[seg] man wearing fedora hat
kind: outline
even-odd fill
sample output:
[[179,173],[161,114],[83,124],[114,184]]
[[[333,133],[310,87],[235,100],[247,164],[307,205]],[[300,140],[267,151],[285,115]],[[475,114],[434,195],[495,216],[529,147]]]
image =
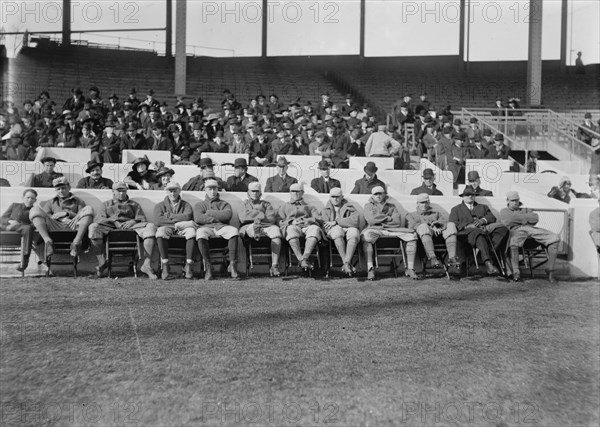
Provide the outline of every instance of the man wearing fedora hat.
[[219,190],[225,191],[229,191],[229,188],[227,182],[215,176],[214,169],[214,164],[211,158],[207,157],[201,159],[199,163],[199,167],[201,168],[201,173],[198,175],[190,179],[182,188],[183,191],[204,191],[205,185],[205,180],[210,179],[217,181]]
[[57,195],[42,205],[43,208],[35,206],[31,208],[30,215],[31,221],[46,244],[49,247],[48,252],[52,253],[52,239],[48,232],[73,230],[77,233],[71,244],[71,256],[75,257],[79,255],[83,239],[87,235],[88,229],[94,218],[94,212],[91,206],[86,206],[84,201],[71,193],[71,187],[69,182],[66,177],[61,176],[54,179],[53,184]]
[[41,164],[42,162],[44,169],[40,174],[36,174],[32,176],[26,186],[35,187],[45,187],[49,188],[53,187],[53,183],[54,179],[58,178],[63,176],[63,174],[55,171],[55,167],[57,162],[64,162],[63,160],[57,159],[53,157],[47,156],[39,160]]
[[[319,214],[316,208],[307,204],[303,198],[303,189],[302,185],[298,183],[294,183],[290,187],[289,191],[290,195],[290,200],[281,206],[278,213],[279,223],[282,233],[287,241],[303,269],[308,270],[314,268],[309,258],[316,245],[323,237],[322,231],[318,224],[318,220]],[[300,245],[300,237],[306,237],[305,247],[303,252]]]
[[103,240],[111,230],[134,230],[143,240],[145,258],[140,271],[148,275],[149,279],[158,279],[151,268],[151,262],[155,244],[156,225],[148,222],[141,206],[136,202],[130,199],[127,193],[128,185],[121,181],[113,184],[112,189],[113,196],[111,200],[105,201],[89,229],[89,234],[92,250],[96,255],[98,262],[96,269],[98,278],[102,276],[107,267],[104,251]]
[[448,264],[456,266],[460,266],[460,262],[456,256],[457,242],[457,232],[456,225],[448,220],[447,214],[433,209],[430,203],[430,196],[426,193],[422,193],[417,196],[417,207],[416,211],[407,214],[407,227],[414,230],[422,241],[426,254],[431,263],[432,267],[438,267],[441,265],[440,260],[436,257],[434,247],[433,237],[440,236],[444,239],[448,253]]
[[156,236],[157,244],[161,260],[161,276],[164,281],[169,277],[169,263],[168,250],[169,246],[168,242],[171,236],[176,235],[186,238],[186,262],[184,268],[184,272],[186,279],[192,279],[192,274],[193,256],[195,244],[196,230],[197,226],[194,222],[193,209],[191,205],[181,198],[181,187],[179,183],[171,181],[164,186],[167,195],[163,201],[155,206],[154,212],[157,227]]
[[423,170],[422,176],[423,180],[423,185],[419,187],[415,188],[411,191],[410,195],[417,195],[425,193],[426,194],[436,196],[441,196],[444,194],[436,188],[436,184],[434,182],[435,178],[435,174],[431,168],[427,168]]
[[151,185],[150,190],[164,190],[169,182],[170,182],[172,178],[175,173],[174,170],[169,168],[165,166],[161,166],[157,171],[156,175],[158,182]]
[[[498,251],[503,248],[508,237],[509,232],[507,228],[500,223],[496,223],[496,218],[487,205],[477,203],[474,200],[475,193],[472,187],[468,186],[459,196],[463,198],[463,202],[451,209],[449,220],[456,225],[458,240],[480,250],[482,258],[486,267],[488,274],[495,275],[499,273],[498,269],[494,265],[492,261],[492,249]],[[486,233],[494,247],[490,248]]]
[[281,156],[277,161],[276,166],[277,170],[277,174],[267,179],[264,192],[266,193],[271,192],[289,192],[291,185],[298,183],[297,179],[288,175],[287,172],[289,163],[285,157]]
[[97,153],[97,158],[107,163],[119,163],[121,160],[121,140],[114,132],[116,124],[112,121],[107,121],[104,126],[104,132],[100,140]]
[[326,236],[333,241],[343,262],[342,271],[351,277],[355,272],[355,268],[350,264],[360,240],[359,223],[359,215],[355,206],[350,202],[344,198],[343,193],[340,187],[335,187],[330,189],[329,193],[330,197],[320,215],[320,222],[324,230]]
[[314,178],[311,182],[311,186],[316,192],[321,193],[329,194],[330,190],[334,188],[341,188],[341,185],[340,181],[330,177],[331,171],[330,167],[330,163],[326,160],[321,160],[318,164],[319,171],[321,176],[317,178]]
[[273,157],[271,147],[271,145],[267,137],[267,136],[261,128],[258,128],[256,134],[256,138],[250,143],[249,147],[249,151],[250,165],[255,166],[265,166],[273,161]]
[[279,264],[279,260],[282,242],[282,235],[277,220],[277,210],[275,210],[270,202],[262,199],[261,187],[260,183],[256,181],[248,184],[248,198],[243,204],[242,209],[238,211],[238,217],[241,225],[239,232],[241,237],[253,238],[258,240],[263,236],[267,236],[271,241],[271,252],[272,264],[270,268],[270,276],[275,277],[280,277]]
[[364,168],[365,173],[364,177],[356,181],[353,189],[350,194],[371,194],[373,188],[378,187],[383,187],[385,192],[386,188],[386,184],[379,180],[376,174],[378,168],[374,162],[367,162]]
[[138,129],[134,122],[130,122],[127,126],[123,135],[121,135],[121,150],[145,150],[149,148],[146,140],[142,135],[138,133]]
[[539,153],[537,150],[533,150],[528,152],[528,158],[526,164],[526,172],[529,173],[536,173],[538,168],[538,165]]
[[414,265],[416,256],[417,240],[417,236],[413,229],[402,227],[403,223],[398,208],[389,199],[383,186],[376,186],[371,191],[372,196],[364,207],[364,216],[368,227],[362,231],[363,249],[366,257],[367,267],[367,276],[368,280],[375,280],[374,259],[374,245],[380,237],[397,237],[406,243],[406,250],[407,262],[405,275],[416,281],[419,278],[414,270]]
[[212,266],[210,258],[210,238],[222,238],[228,241],[228,256],[230,264],[229,269],[232,279],[236,280],[240,278],[237,271],[237,261],[238,229],[230,225],[230,223],[233,213],[231,205],[227,202],[220,199],[218,192],[218,182],[213,179],[207,179],[205,183],[205,199],[197,203],[193,208],[194,221],[198,226],[196,234],[197,243],[204,262],[205,280],[212,280]]
[[237,158],[234,162],[234,175],[227,178],[227,186],[229,191],[238,192],[244,192],[248,191],[248,185],[252,182],[256,182],[259,180],[257,178],[247,173],[248,167],[247,162],[245,158]]
[[481,180],[478,171],[470,171],[467,175],[467,179],[468,185],[466,186],[472,188],[476,197],[493,197],[493,192],[484,189],[480,186]]
[[167,151],[172,152],[173,148],[172,141],[168,137],[163,134],[164,126],[162,122],[158,121],[158,122],[152,124],[150,128],[151,130],[151,135],[147,139],[146,145],[153,151]]
[[518,191],[510,191],[506,194],[507,202],[507,207],[500,210],[500,219],[503,224],[508,227],[511,233],[509,238],[510,256],[513,274],[513,280],[517,282],[521,281],[519,265],[519,248],[522,247],[527,239],[532,238],[546,249],[548,253],[548,260],[546,269],[546,273],[549,281],[553,283],[557,281],[554,275],[554,269],[558,251],[558,246],[561,240],[559,235],[548,230],[535,226],[539,220],[538,214],[527,208],[523,208]]
[[457,188],[459,180],[461,183],[464,179],[466,160],[471,157],[469,151],[465,146],[466,135],[462,132],[458,132],[452,135],[453,144],[447,152],[446,155],[446,161],[448,169],[452,172],[453,176],[454,188]]
[[510,154],[510,148],[504,144],[504,135],[501,133],[497,133],[494,137],[494,147],[490,147],[490,148],[486,157],[488,159],[508,159]]
[[146,156],[135,159],[132,165],[132,169],[125,178],[124,182],[132,189],[146,190],[150,189],[152,185],[157,183],[158,181],[155,170],[150,170],[149,167],[151,162]]
[[102,177],[102,173],[103,163],[92,160],[87,162],[87,166],[85,171],[89,176],[80,179],[77,184],[75,188],[100,189],[112,189],[113,181],[107,178]]
[[[189,161],[195,164],[199,164],[201,158],[201,154],[205,152],[210,152],[211,150],[210,144],[205,132],[201,124],[197,122],[193,122],[192,126],[192,135],[189,141],[190,154]],[[213,140],[216,135],[216,131],[215,133],[210,140]]]

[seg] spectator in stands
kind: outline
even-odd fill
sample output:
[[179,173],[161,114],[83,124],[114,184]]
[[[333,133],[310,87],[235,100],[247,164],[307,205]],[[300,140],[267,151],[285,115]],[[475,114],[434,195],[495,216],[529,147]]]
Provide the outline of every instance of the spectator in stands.
[[156,225],[148,222],[141,206],[136,202],[130,199],[127,193],[128,185],[124,182],[115,182],[112,187],[113,199],[104,202],[93,223],[89,228],[89,234],[92,250],[96,255],[98,262],[96,269],[97,277],[101,277],[108,266],[105,258],[103,241],[111,230],[133,230],[143,241],[145,256],[143,264],[140,270],[151,279],[158,279],[151,266],[152,257],[155,245]]
[[488,154],[486,158],[489,159],[508,159],[510,154],[510,148],[504,144],[504,134],[499,133],[494,136],[494,147],[489,149]]
[[179,183],[171,181],[165,187],[167,195],[163,201],[155,206],[154,213],[157,228],[156,235],[156,240],[160,256],[161,268],[161,279],[167,280],[169,276],[169,241],[172,236],[180,236],[185,238],[186,242],[185,248],[186,260],[183,271],[186,279],[192,279],[193,256],[195,243],[196,231],[196,225],[193,220],[194,219],[192,206],[187,202],[181,198],[181,187]]
[[414,270],[414,264],[416,256],[416,248],[417,238],[416,234],[412,229],[404,228],[399,211],[395,205],[389,200],[383,186],[377,186],[372,188],[371,192],[372,196],[364,207],[364,216],[368,227],[362,231],[363,248],[366,258],[368,275],[367,276],[368,280],[375,280],[374,259],[374,246],[377,240],[381,237],[397,237],[406,243],[406,248],[407,264],[405,272],[406,276],[414,280],[419,279]]
[[234,175],[227,178],[227,183],[228,191],[239,192],[247,192],[249,184],[253,182],[257,182],[259,180],[257,178],[247,173],[248,169],[248,165],[245,158],[237,158],[234,162]]
[[178,123],[172,123],[168,129],[171,134],[173,150],[172,148],[172,164],[182,164],[189,163],[190,150],[188,141],[182,133],[182,125]]
[[197,176],[190,179],[182,188],[183,191],[204,191],[205,186],[205,182],[209,179],[217,181],[219,189],[223,191],[228,191],[228,186],[226,182],[220,178],[216,178],[214,170],[214,164],[211,158],[203,158],[200,162],[201,173]]
[[358,212],[353,204],[344,198],[342,190],[338,187],[334,187],[329,191],[330,198],[323,209],[320,214],[320,220],[326,236],[333,241],[340,256],[343,262],[342,271],[349,276],[352,276],[356,271],[351,262],[360,240],[359,223],[359,216]]
[[506,115],[506,108],[503,104],[502,100],[499,97],[496,101],[495,109],[491,111],[491,115],[494,116],[502,117]]
[[536,173],[538,170],[538,164],[539,154],[537,150],[533,150],[528,153],[528,158],[526,164],[526,172],[529,173]]
[[438,190],[434,182],[435,178],[435,174],[431,168],[424,169],[422,174],[423,182],[422,186],[415,188],[411,191],[410,195],[414,195],[425,194],[436,196],[441,196],[444,194],[439,190]]
[[209,152],[222,153],[226,153],[231,152],[230,150],[232,146],[230,146],[226,143],[224,139],[224,134],[222,130],[218,130],[215,135],[212,141],[209,142],[209,148],[210,146]]
[[247,154],[249,147],[243,138],[242,132],[240,128],[236,127],[233,134],[233,140],[232,144],[228,148],[228,153],[243,154]]
[[[288,242],[301,267],[305,270],[313,269],[314,267],[309,258],[317,244],[323,237],[322,231],[318,224],[319,213],[315,207],[309,205],[304,201],[303,196],[304,192],[301,184],[295,183],[289,187],[290,200],[281,206],[278,212],[279,224],[283,235]],[[300,245],[300,238],[305,236],[305,247],[303,252]]]
[[559,235],[543,228],[535,227],[539,220],[539,216],[530,209],[522,208],[518,192],[514,191],[509,191],[506,196],[507,198],[507,208],[500,210],[500,220],[510,231],[510,239],[509,241],[511,262],[513,274],[513,281],[520,282],[521,280],[519,264],[519,248],[522,247],[527,239],[531,238],[546,248],[548,255],[548,261],[546,269],[548,280],[552,283],[556,283],[556,279],[554,276],[554,270],[560,239]]
[[282,235],[277,220],[277,212],[273,207],[270,202],[261,199],[261,187],[259,182],[255,181],[248,184],[248,198],[243,204],[242,209],[238,210],[238,215],[240,223],[240,228],[239,233],[242,238],[246,237],[258,240],[262,237],[267,236],[271,241],[271,252],[272,264],[269,270],[271,277],[280,277],[279,265],[279,261],[282,244]]
[[294,155],[309,155],[310,153],[308,143],[307,145],[301,132],[295,131],[293,138],[292,144],[293,148],[292,153]]
[[16,269],[22,273],[27,268],[34,239],[36,234],[30,219],[30,212],[37,200],[38,193],[33,189],[26,189],[23,193],[21,203],[12,203],[4,214],[0,218],[0,230],[19,232],[23,240],[22,255],[22,262]]
[[493,192],[484,189],[480,187],[481,181],[478,171],[470,171],[467,175],[467,180],[468,184],[467,187],[470,187],[474,193],[475,197],[493,197]]
[[80,179],[77,184],[75,188],[82,189],[80,188],[93,189],[112,189],[113,181],[109,179],[102,176],[103,168],[104,163],[93,160],[87,161],[87,166],[85,171],[89,176]]
[[405,124],[409,124],[414,122],[414,118],[412,113],[409,109],[408,103],[401,101],[398,105],[398,107],[394,109],[396,117],[397,122],[402,128]]
[[218,193],[218,184],[216,180],[212,179],[207,179],[205,185],[206,199],[199,202],[193,207],[194,217],[194,221],[198,226],[196,237],[199,249],[204,262],[205,280],[212,280],[212,264],[210,258],[210,244],[209,239],[219,237],[228,241],[229,271],[232,279],[236,280],[240,278],[237,271],[237,259],[238,229],[229,225],[233,214],[231,206],[228,202],[221,200]]
[[353,98],[352,94],[348,93],[345,96],[345,100],[344,104],[341,108],[341,110],[342,116],[347,117],[351,116],[351,111],[356,111],[358,107],[358,105],[353,99]]
[[33,175],[30,180],[27,186],[36,187],[44,187],[48,188],[53,187],[53,182],[56,178],[64,176],[63,174],[55,171],[55,167],[57,162],[64,162],[64,160],[57,159],[53,157],[47,156],[40,160],[44,167],[43,171],[39,174]]
[[282,156],[278,159],[276,164],[277,170],[277,174],[274,176],[267,179],[264,192],[266,193],[271,192],[289,192],[291,185],[298,183],[297,179],[288,175],[287,172],[289,165],[289,163],[286,158]]
[[588,184],[590,188],[590,193],[587,194],[588,198],[595,199],[599,199],[600,197],[600,175],[590,175],[589,177]]
[[485,159],[488,154],[488,149],[483,145],[481,136],[477,135],[472,141],[472,143],[468,147],[470,158],[477,159]]
[[365,157],[391,157],[397,154],[401,148],[401,143],[395,140],[388,135],[387,130],[388,130],[386,125],[380,125],[377,132],[371,134],[367,141],[365,148]]
[[4,160],[15,161],[24,161],[28,160],[29,156],[29,147],[25,146],[20,136],[16,135],[17,136],[13,136],[7,140],[6,148],[6,152],[4,156]]
[[163,134],[164,126],[162,122],[156,122],[151,127],[151,136],[148,138],[146,143],[150,150],[155,151],[167,151],[172,152],[173,148],[172,142],[167,136]]
[[115,123],[112,121],[107,121],[104,126],[104,132],[100,140],[97,152],[97,159],[104,161],[104,163],[119,163],[121,160],[121,139],[114,133],[115,127]]
[[70,246],[71,251],[70,254],[73,258],[79,256],[83,239],[87,235],[88,229],[94,218],[94,211],[90,206],[86,206],[85,202],[71,193],[71,187],[69,182],[66,177],[61,176],[53,180],[53,186],[56,191],[57,196],[45,203],[42,208],[34,206],[30,212],[30,217],[31,221],[46,244],[47,250],[46,256],[53,254],[52,239],[48,232],[57,231],[76,231],[77,233]]
[[[189,161],[195,164],[199,164],[201,157],[202,152],[211,152],[210,144],[208,140],[209,139],[213,140],[217,133],[217,131],[215,131],[211,138],[207,139],[207,135],[203,135],[202,125],[196,121],[192,126],[192,136],[189,142],[190,152],[190,156]],[[221,132],[223,131],[219,129]]]
[[265,134],[263,130],[259,128],[256,132],[256,138],[251,144],[249,148],[250,165],[255,166],[265,166],[273,161],[273,156],[271,148],[271,145],[267,139]]
[[129,122],[126,132],[121,136],[121,150],[145,150],[149,149],[146,139],[140,134],[139,134],[136,126],[133,122]]
[[379,186],[384,188],[385,191],[387,185],[383,181],[379,180],[376,174],[378,168],[374,162],[367,162],[364,168],[364,177],[356,181],[353,189],[350,194],[372,194],[372,189]]
[[421,111],[425,111],[427,115],[432,108],[430,102],[427,98],[427,92],[423,91],[420,96],[419,102],[415,110],[415,114],[419,115]]
[[147,156],[146,156],[135,159],[132,165],[132,171],[129,172],[124,181],[128,185],[130,189],[149,190],[153,184],[159,183],[156,174],[156,170],[149,170],[150,162]]
[[469,150],[464,146],[465,142],[465,136],[463,132],[453,135],[453,144],[452,146],[446,155],[448,169],[453,173],[454,188],[457,188],[458,183],[464,181],[464,176],[466,161],[470,156]]
[[572,189],[571,185],[572,185],[570,178],[565,176],[560,179],[558,186],[553,186],[549,192],[547,196],[566,203],[570,203],[571,200],[577,198],[582,198],[582,193],[579,193]]
[[330,163],[326,160],[322,160],[318,163],[318,167],[321,177],[315,178],[311,181],[311,188],[317,191],[315,192],[328,194],[332,188],[341,188],[341,184],[340,181],[330,177],[331,173]]
[[496,223],[496,218],[487,205],[475,203],[474,199],[475,193],[471,187],[466,187],[464,191],[459,196],[463,198],[463,202],[451,209],[449,220],[456,225],[458,240],[480,250],[481,255],[489,275],[495,275],[499,273],[498,269],[493,265],[491,253],[492,249],[488,240],[488,236],[494,248],[499,254],[504,247],[509,234],[508,229],[501,224]]
[[575,63],[575,74],[579,74],[582,75],[586,73],[584,64],[581,58],[583,52],[579,51],[577,53],[577,57]]
[[579,140],[591,146],[593,140],[595,136],[594,133],[598,133],[598,129],[592,122],[592,116],[590,112],[586,112],[584,116],[584,123],[579,126],[577,132],[577,136]]
[[150,190],[162,190],[166,189],[166,186],[171,182],[172,178],[175,173],[174,170],[169,168],[165,166],[160,166],[156,173],[156,177],[158,181],[150,186]]
[[460,262],[456,255],[457,243],[457,232],[456,225],[448,220],[448,216],[444,213],[433,209],[430,203],[430,196],[426,193],[420,193],[417,198],[417,211],[407,214],[407,227],[415,231],[420,238],[431,266],[437,268],[442,264],[435,254],[433,238],[441,236],[444,239],[448,253],[448,264],[456,267],[460,267]]
[[285,131],[282,127],[278,127],[276,131],[276,137],[271,143],[271,149],[274,160],[280,155],[288,155],[292,154],[293,150],[293,146],[291,140],[286,135]]
[[589,216],[590,234],[593,241],[596,247],[598,253],[600,256],[600,197],[598,200],[599,206],[591,212]]

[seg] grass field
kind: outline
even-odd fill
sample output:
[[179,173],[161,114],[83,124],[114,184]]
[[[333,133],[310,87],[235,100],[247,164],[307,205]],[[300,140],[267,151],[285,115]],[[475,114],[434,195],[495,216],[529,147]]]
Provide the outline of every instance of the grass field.
[[170,281],[46,278],[33,280],[1,279],[1,363],[2,425],[345,425],[538,425],[542,426],[599,425],[599,348],[600,288],[596,282],[563,282],[555,286],[536,279],[518,285],[488,278],[462,281],[385,279],[372,283],[350,279],[321,280],[298,278],[292,280],[254,279],[237,282]]

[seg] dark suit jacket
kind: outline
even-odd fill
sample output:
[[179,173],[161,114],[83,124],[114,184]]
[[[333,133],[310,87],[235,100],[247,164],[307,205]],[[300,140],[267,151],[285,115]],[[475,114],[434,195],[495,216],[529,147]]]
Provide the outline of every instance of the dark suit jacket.
[[329,190],[326,191],[325,184],[325,180],[323,177],[319,177],[314,179],[311,181],[311,187],[316,191],[319,193],[327,193],[328,195],[330,189],[337,187],[337,188],[341,188],[341,184],[339,180],[334,179],[330,177],[329,180]]
[[474,219],[485,218],[487,221],[486,225],[496,222],[496,218],[487,205],[479,204],[475,201],[472,213],[464,203],[462,203],[452,208],[449,217],[449,221],[455,223],[459,232],[464,230],[467,225],[473,223]]
[[283,180],[278,174],[274,176],[269,178],[268,178],[265,186],[264,193],[271,192],[289,192],[291,185],[297,183],[297,179],[290,176],[286,174]]

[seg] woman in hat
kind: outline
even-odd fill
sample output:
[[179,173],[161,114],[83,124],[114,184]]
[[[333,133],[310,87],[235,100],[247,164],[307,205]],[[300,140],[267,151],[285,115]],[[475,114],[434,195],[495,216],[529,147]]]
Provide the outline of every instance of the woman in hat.
[[553,186],[547,196],[568,204],[573,199],[582,197],[582,194],[577,192],[573,190],[571,186],[572,184],[570,178],[565,176],[560,179],[558,186]]
[[172,178],[175,173],[173,169],[168,168],[162,165],[157,171],[156,175],[158,182],[151,185],[150,188],[152,190],[164,190],[169,182],[170,182]]
[[121,139],[114,133],[115,127],[115,123],[111,121],[107,121],[105,125],[105,130],[100,142],[98,149],[98,157],[106,163],[120,163],[121,159]]
[[156,175],[156,171],[149,169],[150,161],[146,156],[135,159],[132,165],[132,171],[128,173],[124,181],[131,189],[147,190],[151,188],[152,185],[157,183],[158,179]]

